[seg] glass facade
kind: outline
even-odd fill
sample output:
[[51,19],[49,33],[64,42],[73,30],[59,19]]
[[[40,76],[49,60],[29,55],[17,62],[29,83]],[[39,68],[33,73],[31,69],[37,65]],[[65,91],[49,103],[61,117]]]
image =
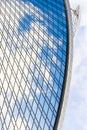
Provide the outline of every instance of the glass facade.
[[0,0],[0,130],[54,130],[55,120],[56,122],[57,115],[59,108],[60,101],[63,88],[64,79],[66,62],[67,56],[67,47],[68,43],[67,36],[67,25],[66,12],[65,7],[64,0]]

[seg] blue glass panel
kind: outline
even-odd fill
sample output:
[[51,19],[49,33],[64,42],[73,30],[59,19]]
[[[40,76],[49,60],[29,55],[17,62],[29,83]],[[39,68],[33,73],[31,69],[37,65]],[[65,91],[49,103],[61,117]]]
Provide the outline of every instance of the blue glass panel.
[[[57,116],[57,114],[59,107],[63,86],[65,71],[67,51],[67,27],[66,14],[64,0],[6,0],[1,0],[0,5],[1,3],[1,27],[0,38],[1,42],[0,49],[1,59],[0,68],[2,76],[0,78],[0,85],[2,86],[1,91],[0,99],[2,99],[0,104],[1,114],[0,129],[5,129],[10,130],[14,129],[25,130],[53,130]],[[7,118],[9,119],[7,122]]]

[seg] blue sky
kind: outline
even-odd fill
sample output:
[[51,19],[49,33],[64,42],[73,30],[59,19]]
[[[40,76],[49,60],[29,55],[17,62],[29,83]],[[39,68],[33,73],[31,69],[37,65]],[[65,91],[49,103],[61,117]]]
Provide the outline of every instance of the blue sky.
[[81,15],[80,24],[77,35],[76,36],[75,43],[73,43],[74,48],[73,53],[73,62],[72,77],[71,81],[70,92],[67,107],[66,111],[65,116],[63,127],[63,129],[61,130],[87,130],[87,0],[70,0],[71,6],[73,8],[74,8],[78,5],[80,5],[80,9]]

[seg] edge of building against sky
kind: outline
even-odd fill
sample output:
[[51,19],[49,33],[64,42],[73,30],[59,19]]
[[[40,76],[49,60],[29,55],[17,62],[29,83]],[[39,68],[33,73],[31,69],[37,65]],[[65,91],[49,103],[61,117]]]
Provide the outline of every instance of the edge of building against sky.
[[87,5],[87,0],[69,0],[70,2],[71,9],[76,9],[79,4],[80,8],[80,16],[79,27],[77,31],[73,45],[73,59],[72,76],[70,90],[67,106],[65,116],[62,130],[87,130],[87,97]]

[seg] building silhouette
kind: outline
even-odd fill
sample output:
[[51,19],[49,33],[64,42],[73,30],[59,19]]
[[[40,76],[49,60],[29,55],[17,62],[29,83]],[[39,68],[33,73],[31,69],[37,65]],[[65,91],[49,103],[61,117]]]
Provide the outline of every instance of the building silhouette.
[[72,37],[71,14],[68,0],[1,0],[0,3],[0,130],[60,130],[63,120],[66,103],[68,94],[72,61]]

